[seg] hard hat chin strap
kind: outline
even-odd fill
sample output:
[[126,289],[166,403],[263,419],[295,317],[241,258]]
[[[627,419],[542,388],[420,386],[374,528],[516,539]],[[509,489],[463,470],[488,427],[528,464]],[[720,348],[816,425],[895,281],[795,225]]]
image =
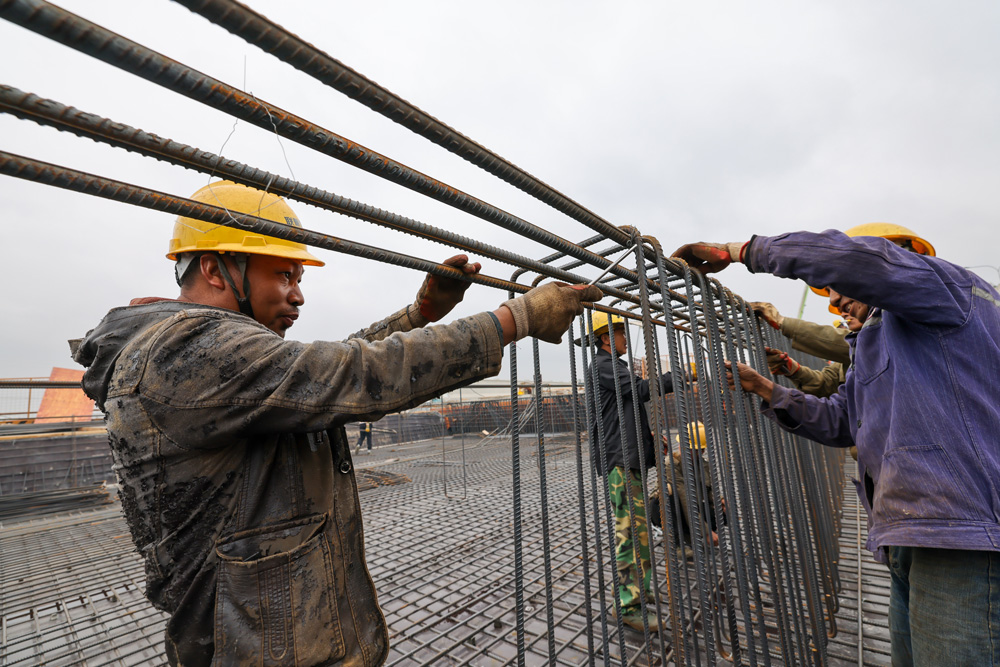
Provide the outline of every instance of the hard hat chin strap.
[[242,297],[240,292],[236,287],[235,283],[225,263],[223,253],[218,253],[219,261],[218,263],[221,274],[231,288],[237,301],[239,311],[252,319],[255,319],[250,300],[250,284],[247,272],[248,257],[246,254],[230,253],[243,277],[243,284]]

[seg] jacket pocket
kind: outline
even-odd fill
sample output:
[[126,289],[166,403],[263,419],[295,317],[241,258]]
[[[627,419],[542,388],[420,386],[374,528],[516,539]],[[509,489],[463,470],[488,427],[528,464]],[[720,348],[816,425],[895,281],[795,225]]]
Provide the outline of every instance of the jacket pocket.
[[215,551],[219,559],[215,614],[215,665],[315,665],[342,658],[346,651],[336,606],[333,568],[330,547],[324,531],[327,515],[313,515],[308,517],[236,534],[219,541]]
[[881,324],[862,330],[858,335],[853,364],[855,376],[861,383],[868,384],[875,380],[887,370],[890,362],[890,354],[885,342],[883,326]]
[[938,444],[894,448],[885,454],[881,466],[879,479],[875,485],[874,513],[876,517],[891,521],[911,519],[966,520],[984,520],[982,508],[992,506],[983,501],[976,485],[969,475],[962,475],[956,469],[947,451]]

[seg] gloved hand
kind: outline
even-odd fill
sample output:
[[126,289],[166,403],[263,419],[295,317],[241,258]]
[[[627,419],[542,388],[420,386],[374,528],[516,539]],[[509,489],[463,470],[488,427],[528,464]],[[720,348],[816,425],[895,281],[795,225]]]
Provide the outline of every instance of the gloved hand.
[[784,317],[779,313],[774,305],[768,302],[750,302],[749,305],[753,311],[762,317],[769,324],[774,328],[780,330]]
[[568,328],[573,318],[584,312],[582,302],[598,302],[604,295],[600,288],[593,286],[578,285],[574,286],[559,282],[551,282],[535,288],[521,296],[503,303],[510,311],[514,318],[517,339],[532,336],[549,343],[560,343],[562,335]]
[[772,375],[792,376],[802,367],[799,363],[788,356],[788,354],[780,350],[768,347],[765,347],[767,358],[768,367]]
[[733,242],[721,244],[717,243],[703,243],[685,244],[671,255],[685,260],[691,268],[703,273],[711,273],[721,271],[732,263],[741,261],[741,252],[745,242]]
[[[464,293],[472,283],[453,278],[447,278],[428,273],[416,296],[415,303],[421,315],[430,322],[436,322],[445,316],[459,303],[463,300]],[[469,257],[463,253],[444,260],[442,264],[455,267],[470,275],[478,273],[482,267],[480,263],[468,263]]]

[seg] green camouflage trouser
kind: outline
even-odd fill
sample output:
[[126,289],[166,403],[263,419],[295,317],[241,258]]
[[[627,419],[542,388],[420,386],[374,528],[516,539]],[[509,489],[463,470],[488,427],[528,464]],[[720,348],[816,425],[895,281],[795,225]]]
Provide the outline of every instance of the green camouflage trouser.
[[[634,505],[635,526],[631,526],[624,468],[617,466],[609,472],[608,478],[612,507],[615,519],[615,551],[619,574],[619,592],[621,605],[624,611],[637,610],[640,605],[640,597],[644,591],[649,591],[651,574],[649,541],[640,474],[636,471],[627,471]],[[635,551],[633,547],[633,538],[638,540],[639,563],[635,563]]]

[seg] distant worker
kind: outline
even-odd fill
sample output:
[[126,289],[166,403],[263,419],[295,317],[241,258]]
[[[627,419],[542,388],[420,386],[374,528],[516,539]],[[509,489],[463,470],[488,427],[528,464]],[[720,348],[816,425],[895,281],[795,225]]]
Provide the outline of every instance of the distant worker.
[[356,445],[355,452],[360,454],[363,443],[367,442],[367,451],[371,453],[372,447],[372,423],[367,421],[359,423],[359,438]]
[[737,364],[741,387],[762,397],[764,413],[787,430],[830,446],[846,447],[857,443],[860,467],[870,485],[863,497],[872,521],[868,546],[888,561],[891,574],[889,617],[893,665],[1000,665],[1000,584],[996,583],[1000,564],[1000,406],[995,390],[1000,371],[1000,294],[984,280],[965,269],[935,257],[906,251],[886,238],[854,237],[831,230],[821,233],[796,232],[774,237],[755,236],[747,243],[685,245],[675,253],[699,271],[720,271],[733,262],[743,262],[751,271],[804,280],[808,285],[829,287],[830,305],[864,323],[852,340],[853,364],[844,383],[835,395],[823,399],[777,385],[744,364]]
[[[177,299],[145,298],[113,311],[75,347],[74,358],[88,368],[83,387],[105,413],[125,517],[146,571],[146,595],[156,607],[170,614],[165,637],[166,656],[171,665],[380,665],[388,653],[388,632],[365,561],[360,510],[345,422],[371,421],[499,372],[504,345],[527,335],[556,343],[584,302],[602,298],[599,288],[546,284],[495,309],[441,326],[421,328],[444,317],[462,300],[468,281],[428,275],[413,303],[343,342],[302,343],[283,339],[305,301],[300,287],[304,266],[323,266],[302,244],[189,218],[178,218],[167,257],[176,261]],[[298,227],[298,217],[281,197],[225,181],[207,185],[192,196],[196,201]],[[460,254],[444,262],[469,276],[481,268]]]
[[[619,598],[623,624],[643,632],[642,599],[650,594],[651,569],[648,531],[643,491],[643,472],[656,464],[653,436],[644,404],[651,399],[649,381],[634,376],[621,357],[627,351],[625,322],[622,317],[601,312],[594,312],[592,318],[600,413],[594,416],[601,421],[604,437],[605,455],[601,458],[598,425],[596,421],[590,429],[592,459],[601,475],[607,477],[615,523],[615,549],[619,578]],[[670,372],[662,374],[659,381],[662,394],[674,391]],[[659,630],[658,619],[648,614],[647,621],[651,633]],[[629,500],[631,495],[634,524],[630,515]],[[622,404],[621,416],[618,407],[619,396]],[[635,422],[637,406],[639,422]]]
[[[676,530],[675,547],[682,547],[685,558],[693,558],[695,554],[691,546],[694,542],[695,534],[691,527],[697,522],[700,526],[703,538],[716,547],[719,543],[715,498],[709,465],[704,456],[707,445],[706,429],[702,422],[696,421],[688,424],[688,437],[686,445],[682,441],[679,433],[674,440],[676,447],[671,447],[667,438],[663,438],[665,460],[670,467],[665,475],[666,505]],[[663,523],[659,503],[659,493],[657,489],[649,498],[651,505],[649,513],[650,522],[655,526],[663,528]],[[720,499],[722,523],[726,524],[724,500]],[[693,483],[689,497],[688,479]]]

